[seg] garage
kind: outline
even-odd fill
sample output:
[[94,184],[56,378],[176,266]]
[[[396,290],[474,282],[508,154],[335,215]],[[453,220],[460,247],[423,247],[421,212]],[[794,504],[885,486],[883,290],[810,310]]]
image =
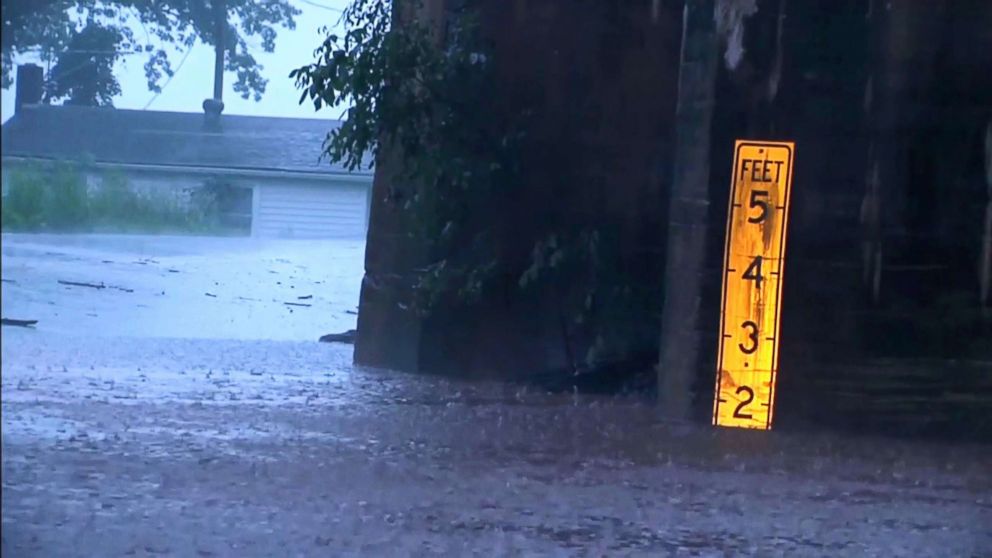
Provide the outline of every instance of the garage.
[[267,180],[255,186],[253,200],[252,235],[261,238],[365,238],[368,222],[369,192],[368,181],[345,176],[338,179],[323,177],[319,180]]

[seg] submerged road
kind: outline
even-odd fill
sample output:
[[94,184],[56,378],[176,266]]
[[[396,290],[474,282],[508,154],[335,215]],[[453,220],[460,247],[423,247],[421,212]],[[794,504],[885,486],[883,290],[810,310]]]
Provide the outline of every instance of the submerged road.
[[[290,339],[215,338],[194,327],[187,338],[165,335],[175,324],[141,326],[143,307],[112,314],[137,325],[98,332],[60,327],[2,329],[3,556],[88,556],[589,555],[988,556],[992,551],[992,449],[988,446],[672,427],[659,424],[650,405],[636,399],[541,394],[511,384],[462,382],[351,366],[351,346]],[[13,308],[33,294],[82,305],[80,289],[50,289],[49,261],[4,237],[3,278],[33,274],[31,281],[3,294],[23,297]],[[188,319],[188,306],[200,301],[200,283],[232,281],[231,267],[203,265],[177,318],[161,305],[155,320]],[[264,258],[245,257],[235,276],[262,271]]]

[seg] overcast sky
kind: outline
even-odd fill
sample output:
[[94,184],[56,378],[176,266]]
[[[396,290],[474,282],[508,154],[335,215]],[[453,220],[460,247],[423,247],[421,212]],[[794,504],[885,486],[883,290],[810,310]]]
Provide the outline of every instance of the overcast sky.
[[[243,99],[230,87],[234,80],[233,74],[225,73],[225,114],[232,114],[310,118],[337,118],[341,112],[337,109],[315,112],[310,104],[298,105],[299,94],[288,75],[291,70],[313,60],[312,54],[322,38],[316,31],[321,26],[333,27],[339,19],[340,12],[320,7],[343,8],[348,0],[290,0],[302,13],[296,17],[296,30],[279,28],[274,53],[266,53],[259,46],[251,52],[264,68],[261,74],[269,80],[265,94],[259,102]],[[143,68],[146,58],[141,55],[124,56],[118,63],[117,74],[123,93],[114,99],[114,105],[119,108],[169,111],[200,112],[203,99],[212,96],[214,55],[211,46],[198,43],[192,50],[182,66],[158,97],[148,90]],[[6,121],[14,112],[14,86],[2,91],[2,120]],[[174,69],[178,66],[185,52],[177,52],[170,56]],[[24,57],[17,62],[31,62],[30,58]],[[260,45],[260,39],[255,39],[255,44]]]

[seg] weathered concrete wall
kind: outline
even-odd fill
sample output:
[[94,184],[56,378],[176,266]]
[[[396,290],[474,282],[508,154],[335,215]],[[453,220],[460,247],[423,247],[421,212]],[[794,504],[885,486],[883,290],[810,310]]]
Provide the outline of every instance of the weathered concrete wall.
[[[623,262],[639,287],[663,290],[671,305],[663,321],[661,386],[684,395],[673,414],[706,417],[710,410],[716,352],[722,253],[733,139],[792,139],[797,148],[784,292],[778,422],[866,415],[863,394],[844,392],[852,379],[874,373],[882,392],[897,369],[933,379],[924,395],[932,402],[946,393],[988,390],[988,376],[975,373],[992,360],[992,325],[981,314],[984,221],[990,202],[983,143],[992,112],[992,4],[983,1],[847,0],[812,2],[781,0],[718,0],[688,3],[669,1],[624,2],[481,1],[484,27],[492,38],[506,110],[534,109],[524,187],[511,206],[492,208],[504,226],[494,240],[510,258],[527,258],[533,242],[549,231],[579,225],[615,227]],[[409,271],[424,260],[404,235],[403,217],[389,196],[402,196],[403,186],[376,179],[356,360],[404,368],[504,374],[560,368],[567,361],[555,313],[555,292],[520,293],[514,277],[506,277],[503,295],[467,312],[456,307],[423,321],[401,311],[409,290]],[[680,198],[686,180],[696,183],[698,200]],[[972,378],[951,388],[942,380]],[[967,362],[951,371],[950,358]],[[958,406],[951,412],[981,412]]]
[[[723,59],[711,81],[713,101],[709,120],[687,123],[694,128],[677,130],[680,137],[708,136],[711,147],[708,160],[686,162],[694,173],[707,173],[708,214],[693,221],[706,239],[707,250],[694,279],[685,285],[668,284],[668,299],[699,301],[694,322],[675,304],[678,323],[693,330],[689,333],[663,329],[661,338],[674,346],[668,369],[662,352],[661,385],[691,386],[692,415],[703,420],[710,412],[717,343],[719,282],[734,138],[793,140],[797,147],[784,291],[777,418],[779,423],[802,419],[857,422],[873,409],[890,409],[888,395],[912,393],[900,403],[908,413],[932,413],[942,393],[986,393],[989,378],[978,372],[992,357],[992,328],[978,317],[982,211],[988,202],[982,175],[982,132],[992,116],[992,59],[984,55],[992,49],[992,6],[976,2],[804,2],[719,0],[714,3]],[[687,36],[705,36],[715,23],[704,20],[700,28],[688,28]],[[736,6],[737,23],[728,27],[719,12]],[[958,407],[953,412],[977,414],[982,407]],[[686,356],[687,339],[703,349]],[[851,387],[872,384],[873,396]],[[951,388],[944,380],[971,378]],[[668,402],[679,408],[679,392]],[[972,364],[950,363],[952,357]]]
[[[855,422],[877,408],[882,415],[895,403],[907,419],[947,412],[946,404],[966,392],[975,398],[952,409],[962,416],[978,417],[988,410],[988,370],[992,368],[992,323],[980,318],[978,290],[982,210],[988,199],[982,181],[982,130],[992,118],[992,18],[992,5],[984,1],[900,2],[849,2],[844,9],[796,3],[798,24],[787,38],[795,53],[787,67],[789,77],[783,88],[785,113],[796,115],[787,129],[798,141],[796,181],[783,323],[793,340],[782,348],[783,392],[798,395],[783,402],[783,411],[798,415],[813,409],[818,413]],[[847,367],[875,375],[859,382],[876,391],[865,398],[851,397]],[[924,389],[908,386],[911,370],[927,370],[935,385]],[[821,39],[809,32],[829,22]],[[941,387],[941,383],[965,380],[963,385]],[[964,367],[952,360],[974,363]]]
[[[505,114],[533,111],[523,162],[525,180],[511,202],[492,207],[492,215],[483,217],[496,223],[493,239],[498,253],[516,269],[525,268],[535,242],[553,232],[579,225],[608,228],[617,233],[613,245],[640,284],[658,286],[664,254],[665,193],[671,174],[671,136],[677,80],[681,3],[645,0],[627,3],[530,1],[491,1],[480,2],[483,30],[491,40]],[[405,235],[402,212],[397,210],[405,187],[384,179],[388,169],[380,162],[375,184],[356,361],[409,369],[456,370],[463,374],[523,374],[567,367],[569,349],[580,358],[589,341],[577,337],[571,350],[564,346],[557,304],[568,295],[569,284],[555,285],[539,292],[524,292],[518,287],[519,274],[501,278],[503,295],[468,309],[453,305],[422,321],[405,312],[412,270],[425,261]],[[652,329],[644,337],[657,339]]]

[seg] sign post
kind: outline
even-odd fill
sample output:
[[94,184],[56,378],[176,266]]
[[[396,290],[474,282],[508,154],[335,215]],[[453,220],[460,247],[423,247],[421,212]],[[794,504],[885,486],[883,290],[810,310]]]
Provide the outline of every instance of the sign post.
[[770,429],[772,425],[778,357],[782,287],[788,211],[793,170],[794,143],[738,140],[736,144],[726,236],[718,360],[713,419],[713,425],[757,429]]

